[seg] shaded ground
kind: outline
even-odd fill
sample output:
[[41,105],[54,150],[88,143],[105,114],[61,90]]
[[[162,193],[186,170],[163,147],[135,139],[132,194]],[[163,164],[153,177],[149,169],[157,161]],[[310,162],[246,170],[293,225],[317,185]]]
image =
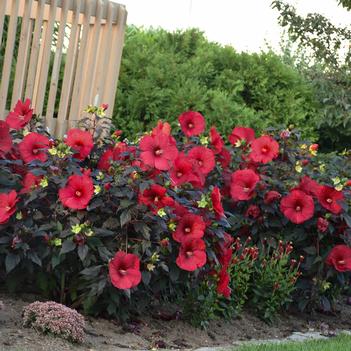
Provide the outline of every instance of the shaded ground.
[[81,345],[73,345],[63,340],[49,336],[44,336],[31,329],[22,328],[21,321],[22,308],[34,300],[29,297],[11,297],[0,293],[0,300],[4,303],[4,308],[0,310],[0,350],[42,351],[89,350],[102,350],[106,351],[132,349],[172,348],[189,349],[206,346],[231,345],[234,341],[256,339],[266,339],[283,338],[296,331],[320,330],[327,334],[331,334],[336,330],[351,330],[351,306],[345,305],[338,306],[341,312],[335,316],[319,314],[312,315],[288,314],[281,316],[275,324],[269,326],[247,312],[243,313],[242,318],[230,321],[215,321],[211,323],[206,331],[194,328],[182,321],[176,320],[166,321],[151,317],[147,317],[127,329],[115,322],[102,319],[86,318],[87,334],[85,343]]

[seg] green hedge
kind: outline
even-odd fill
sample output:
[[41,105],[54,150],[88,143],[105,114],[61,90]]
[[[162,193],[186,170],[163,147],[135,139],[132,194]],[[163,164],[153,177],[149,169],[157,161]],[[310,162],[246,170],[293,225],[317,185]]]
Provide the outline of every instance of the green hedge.
[[216,123],[222,133],[229,134],[234,125],[245,125],[261,130],[269,126],[286,125],[293,124],[301,129],[305,135],[312,138],[317,136],[315,128],[317,115],[313,90],[308,81],[294,68],[283,63],[280,57],[271,52],[255,54],[238,53],[231,47],[224,47],[216,43],[208,42],[202,33],[195,29],[170,33],[161,29],[144,30],[132,26],[127,29],[118,89],[113,117],[116,128],[123,129],[129,137],[138,132],[150,129],[159,118],[176,123],[177,116],[185,110],[192,109],[203,112],[209,124]]

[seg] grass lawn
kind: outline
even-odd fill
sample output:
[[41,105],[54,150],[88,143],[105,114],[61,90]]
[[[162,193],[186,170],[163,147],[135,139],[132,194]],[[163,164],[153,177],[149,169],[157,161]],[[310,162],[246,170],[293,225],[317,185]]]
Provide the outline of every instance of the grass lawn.
[[232,349],[235,351],[351,351],[351,336],[347,335],[340,335],[340,336],[326,340],[318,340],[303,342],[295,342],[280,344],[269,344],[251,345],[247,345]]

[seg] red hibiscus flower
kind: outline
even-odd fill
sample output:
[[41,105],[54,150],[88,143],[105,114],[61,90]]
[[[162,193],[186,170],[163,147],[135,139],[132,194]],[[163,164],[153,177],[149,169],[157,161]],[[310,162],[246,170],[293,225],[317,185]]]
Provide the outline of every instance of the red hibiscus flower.
[[11,216],[15,213],[16,209],[16,203],[20,200],[18,200],[16,191],[12,190],[11,192],[7,193],[0,193],[0,224],[2,224],[6,223]]
[[214,187],[211,193],[212,206],[213,206],[214,211],[216,214],[217,218],[223,217],[224,216],[224,212],[223,207],[221,201],[221,195],[220,190],[218,187]]
[[30,108],[31,103],[30,99],[25,99],[27,100],[23,103],[19,99],[13,111],[10,112],[6,119],[6,123],[12,128],[18,130],[24,128],[28,123],[31,119],[33,115],[33,109]]
[[84,160],[90,153],[94,145],[93,138],[90,132],[81,130],[79,129],[70,129],[67,133],[67,137],[65,141],[66,144],[72,148],[74,152],[77,152],[72,156],[80,160]]
[[103,170],[108,171],[111,165],[111,161],[113,160],[113,149],[111,148],[109,148],[102,154],[98,162],[97,167],[99,170]]
[[224,142],[221,136],[218,132],[215,127],[211,127],[210,132],[210,142],[214,149],[214,153],[217,154],[221,152],[224,146]]
[[215,160],[213,151],[206,147],[202,146],[196,146],[189,151],[188,155],[191,160],[192,160],[196,167],[196,168],[201,174],[206,175],[212,171],[215,166]]
[[330,266],[332,266],[339,272],[344,272],[351,271],[351,248],[345,245],[336,245],[330,252],[326,260],[326,264]]
[[119,250],[115,255],[113,259],[109,263],[109,274],[111,281],[114,286],[119,289],[130,289],[137,286],[141,282],[140,262],[139,258],[133,254],[128,254]]
[[181,128],[183,132],[187,137],[196,136],[202,133],[205,129],[205,119],[199,112],[189,111],[181,114],[178,118]]
[[92,180],[89,176],[83,175],[73,175],[68,178],[68,181],[65,187],[59,190],[59,198],[63,205],[69,208],[74,209],[80,210],[86,208],[94,193],[94,188]]
[[11,150],[12,146],[12,139],[9,131],[9,127],[7,123],[3,121],[0,121],[0,157],[1,155],[1,154],[5,154]]
[[217,156],[217,160],[221,165],[223,169],[227,168],[229,165],[231,161],[231,155],[227,148],[223,147],[220,153],[215,156]]
[[184,154],[180,153],[177,158],[174,162],[174,164],[170,172],[170,177],[171,181],[174,186],[179,186],[183,184],[188,182],[192,174],[193,167],[192,163]]
[[172,140],[169,135],[163,133],[159,133],[150,137],[149,135],[143,137],[140,142],[140,151],[141,149],[140,157],[144,164],[155,168],[159,170],[169,170],[172,166],[174,161],[178,155],[178,151],[175,144]]
[[278,157],[279,151],[279,144],[274,139],[269,136],[262,136],[252,141],[251,146],[251,151],[249,155],[250,159],[255,162],[262,163],[267,163]]
[[230,143],[235,146],[239,146],[237,142],[245,142],[245,144],[250,144],[255,138],[255,133],[253,129],[244,127],[235,127],[232,132],[229,136],[228,138]]
[[173,233],[173,239],[178,242],[182,242],[188,239],[199,239],[204,236],[204,232],[206,228],[206,224],[201,216],[189,213],[183,216],[178,223],[176,230]]
[[32,132],[32,133],[26,135],[23,139],[19,144],[19,150],[22,160],[26,163],[36,160],[43,162],[47,160],[48,156],[46,150],[50,147],[50,142],[48,138],[43,135],[36,133]]
[[174,202],[174,200],[170,197],[166,195],[167,189],[157,184],[152,184],[149,189],[145,189],[140,195],[139,193],[139,203],[144,204],[150,208],[152,210],[156,211],[161,208],[168,206],[173,206]]
[[199,268],[203,267],[206,263],[207,258],[206,253],[206,247],[205,242],[201,239],[190,239],[182,242],[179,252],[179,254],[176,260],[176,264],[182,269],[188,271],[194,271]]
[[170,135],[171,131],[171,127],[169,123],[167,122],[158,121],[157,125],[152,131],[152,135],[156,135],[160,133],[163,133],[167,135]]
[[275,191],[268,191],[264,196],[264,203],[267,205],[272,203],[281,197],[281,194],[279,192]]
[[253,197],[255,188],[260,179],[260,177],[253,171],[249,169],[243,170],[238,170],[234,172],[231,176],[230,192],[231,196],[235,201],[244,200],[248,200]]
[[217,293],[224,296],[224,297],[229,298],[231,294],[231,290],[229,286],[230,280],[230,276],[228,272],[227,271],[226,267],[223,267],[219,273],[218,277],[219,279],[217,283]]
[[292,190],[288,195],[282,198],[280,205],[280,209],[283,214],[292,222],[296,224],[300,224],[308,220],[313,217],[314,213],[314,202],[312,197],[303,192],[299,190]]
[[245,213],[246,218],[247,217],[250,217],[256,219],[260,216],[261,212],[259,207],[257,205],[253,205],[253,204],[249,206]]
[[342,211],[342,207],[340,206],[340,202],[344,200],[344,196],[342,192],[336,190],[332,187],[326,186],[320,186],[317,197],[319,202],[323,207],[329,211],[334,214],[338,214]]
[[22,181],[23,188],[21,189],[20,194],[28,193],[39,186],[40,182],[43,178],[43,176],[37,176],[30,172],[29,172],[27,173],[26,173]]
[[317,221],[317,227],[318,231],[322,233],[326,232],[329,226],[329,224],[328,220],[322,217],[319,217]]
[[300,190],[311,196],[317,197],[321,186],[315,181],[308,176],[304,176],[300,181],[299,185],[293,189],[291,190]]

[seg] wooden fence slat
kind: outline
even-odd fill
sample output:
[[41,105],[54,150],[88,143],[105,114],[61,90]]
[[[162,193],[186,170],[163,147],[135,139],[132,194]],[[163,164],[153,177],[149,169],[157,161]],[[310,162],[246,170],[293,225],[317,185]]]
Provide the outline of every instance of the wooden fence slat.
[[6,11],[6,5],[7,1],[5,0],[4,0],[0,2],[0,46],[2,42],[2,38],[4,23]]
[[59,110],[57,120],[57,126],[58,124],[57,132],[61,137],[63,133],[62,127],[64,128],[66,117],[68,113],[69,104],[69,100],[74,82],[75,60],[76,55],[77,57],[79,34],[80,36],[80,28],[78,24],[80,15],[81,0],[77,0],[76,3],[76,9],[75,7],[73,22],[71,26],[70,37],[68,49],[66,59],[62,89],[60,99]]
[[[93,85],[96,88],[93,90],[93,99],[96,99],[96,103],[100,105],[106,101],[102,101],[104,94],[104,81],[107,77],[107,73],[109,60],[109,55],[103,54],[99,55],[99,59]],[[103,26],[100,41],[100,45],[98,51],[100,53],[105,53],[109,51],[112,41],[112,22],[113,14],[117,12],[113,3],[109,2],[108,5],[106,25]]]
[[51,53],[52,41],[56,15],[57,4],[57,0],[51,0],[50,16],[45,33],[44,46],[42,59],[40,67],[41,68],[40,73],[38,91],[35,102],[36,112],[38,114],[42,114],[44,105],[45,95],[49,69]]
[[80,43],[76,72],[74,85],[71,104],[71,107],[68,119],[72,121],[78,119],[79,112],[80,96],[83,87],[82,84],[84,68],[87,59],[86,50],[88,43],[88,38],[90,30],[90,25],[91,3],[89,0],[85,0],[86,7],[86,11],[84,20],[82,37]]
[[30,14],[32,7],[33,0],[28,0],[25,4],[25,8],[24,13],[22,19],[20,39],[16,66],[14,84],[13,90],[12,94],[11,107],[14,106],[18,99],[22,99],[23,90],[25,78],[25,74],[26,64],[28,56],[28,51],[29,43],[31,38],[32,24],[30,18]]
[[7,37],[5,52],[4,62],[0,87],[0,116],[5,119],[5,113],[8,91],[10,80],[11,69],[12,65],[12,61],[15,44],[16,37],[18,16],[19,0],[15,0],[12,4],[11,13],[8,30]]
[[105,84],[104,93],[104,99],[109,105],[109,113],[112,115],[115,102],[115,96],[117,88],[118,77],[119,73],[123,47],[124,43],[124,30],[126,22],[127,14],[126,10],[124,6],[118,6],[118,24],[114,26],[113,31],[113,36],[111,52],[108,73],[107,78]]
[[57,91],[59,81],[59,77],[61,64],[63,45],[64,43],[68,11],[69,6],[72,0],[65,0],[61,12],[61,16],[59,29],[56,47],[55,55],[51,77],[51,81],[48,100],[46,112],[46,117],[47,123],[52,119],[54,114]]
[[34,31],[32,43],[30,56],[28,73],[27,78],[25,94],[25,97],[33,99],[34,88],[37,68],[38,64],[39,53],[41,45],[41,39],[43,19],[43,14],[44,10],[45,0],[39,0],[37,10],[37,18],[36,16]]

